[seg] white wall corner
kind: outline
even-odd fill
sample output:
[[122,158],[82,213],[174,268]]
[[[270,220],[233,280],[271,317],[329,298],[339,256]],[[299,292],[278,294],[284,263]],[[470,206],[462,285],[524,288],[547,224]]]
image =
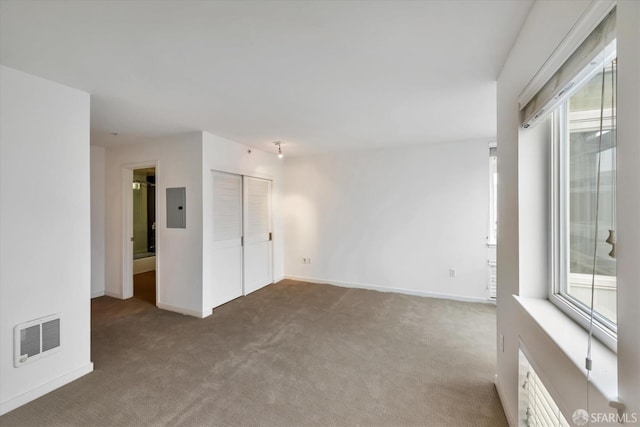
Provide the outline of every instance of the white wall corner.
[[[21,405],[90,371],[92,366],[90,362],[91,232],[90,173],[90,94],[4,66],[0,66],[0,124],[1,132],[0,203],[0,264],[0,347],[2,351],[0,362],[0,404],[3,412]],[[19,369],[14,368],[10,354],[14,344],[12,329],[14,325],[53,314],[58,312],[64,320],[61,324],[64,341],[56,354]],[[38,242],[37,250],[46,255],[38,258],[38,268],[32,268],[33,242]],[[39,197],[24,197],[24,188],[37,188]],[[25,165],[29,166],[29,173],[25,173]]]
[[1,403],[0,404],[0,415],[5,414],[21,406],[57,389],[90,373],[95,369],[93,363],[88,363],[88,364],[59,377],[27,392]]
[[118,299],[124,299],[121,293],[108,291],[105,291],[104,295],[110,297]]
[[211,316],[213,313],[213,309],[205,309],[201,311],[169,304],[161,303],[163,302],[158,302],[157,307],[161,309],[173,312],[198,318],[205,318]]
[[497,373],[494,378],[494,384],[503,409],[508,423],[510,427],[517,427],[518,425],[517,418],[508,410],[509,406],[507,406],[503,395],[503,389],[498,377]]
[[92,292],[91,297],[92,299],[95,298],[101,297],[106,295],[106,292],[104,291],[95,291],[97,292]]

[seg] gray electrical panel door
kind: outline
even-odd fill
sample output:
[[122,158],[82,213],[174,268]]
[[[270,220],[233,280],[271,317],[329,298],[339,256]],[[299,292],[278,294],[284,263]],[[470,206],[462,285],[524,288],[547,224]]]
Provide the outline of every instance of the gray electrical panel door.
[[181,187],[177,188],[166,188],[167,228],[186,228],[186,191],[185,187]]

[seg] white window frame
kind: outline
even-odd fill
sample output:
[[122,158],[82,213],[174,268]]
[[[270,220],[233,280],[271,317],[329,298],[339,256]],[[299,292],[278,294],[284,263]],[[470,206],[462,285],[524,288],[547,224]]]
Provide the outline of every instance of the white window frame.
[[[590,330],[590,316],[591,308],[582,302],[562,291],[566,289],[566,280],[569,274],[568,250],[562,247],[564,241],[567,245],[569,241],[569,229],[566,225],[567,212],[563,210],[562,197],[566,200],[568,196],[566,187],[561,179],[562,175],[566,173],[563,166],[567,161],[562,145],[568,136],[568,115],[565,102],[554,111],[551,118],[552,140],[551,159],[551,181],[550,195],[551,219],[550,258],[549,262],[551,274],[550,286],[548,298],[558,308],[584,328]],[[594,310],[593,336],[613,351],[617,352],[617,325]]]

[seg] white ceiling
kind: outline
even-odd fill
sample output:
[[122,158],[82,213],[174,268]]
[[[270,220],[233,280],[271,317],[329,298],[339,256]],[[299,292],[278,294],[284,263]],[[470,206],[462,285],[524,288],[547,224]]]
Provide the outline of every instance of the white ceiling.
[[287,154],[309,154],[327,151],[494,138],[496,127],[496,80],[503,63],[534,0],[358,1],[42,1],[0,0],[0,60],[2,64],[92,93],[92,143],[110,145],[186,131],[202,130],[258,148],[273,150],[272,140],[284,140]]

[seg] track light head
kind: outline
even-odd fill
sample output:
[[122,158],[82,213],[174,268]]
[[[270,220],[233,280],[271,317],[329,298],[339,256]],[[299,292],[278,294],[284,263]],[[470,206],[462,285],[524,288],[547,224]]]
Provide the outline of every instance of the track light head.
[[283,154],[281,146],[285,144],[284,143],[280,141],[275,141],[272,143],[278,147],[278,158],[283,158]]

